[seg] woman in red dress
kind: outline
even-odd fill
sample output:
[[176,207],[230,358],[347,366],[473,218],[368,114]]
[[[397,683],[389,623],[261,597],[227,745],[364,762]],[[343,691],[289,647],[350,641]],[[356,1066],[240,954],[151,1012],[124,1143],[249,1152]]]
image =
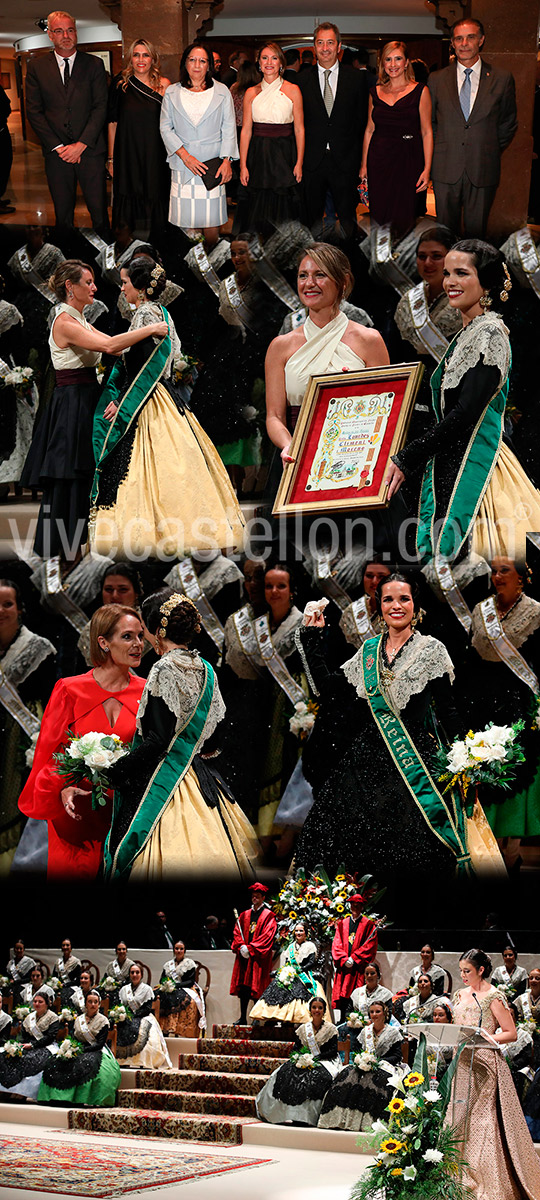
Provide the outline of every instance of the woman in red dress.
[[97,876],[102,860],[104,842],[111,823],[112,809],[112,792],[105,806],[93,811],[91,804],[91,787],[65,787],[63,778],[57,772],[53,757],[72,736],[91,732],[114,733],[128,744],[133,738],[138,707],[145,681],[133,673],[140,664],[143,645],[143,628],[136,610],[122,605],[110,604],[97,609],[92,618],[90,632],[91,656],[95,667],[84,674],[58,680],[44,714],[31,773],[19,800],[19,808],[27,816],[48,821],[48,878],[76,877],[80,881],[92,880]]

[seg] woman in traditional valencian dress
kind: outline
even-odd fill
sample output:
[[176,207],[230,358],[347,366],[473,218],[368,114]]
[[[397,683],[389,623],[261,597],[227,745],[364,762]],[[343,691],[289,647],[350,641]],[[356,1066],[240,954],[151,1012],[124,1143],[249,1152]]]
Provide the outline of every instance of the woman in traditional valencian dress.
[[375,555],[365,563],[362,580],[363,588],[363,594],[344,609],[340,621],[340,627],[347,641],[357,649],[370,637],[374,637],[384,632],[384,623],[376,605],[376,590],[381,580],[388,577],[392,569]]
[[84,314],[85,307],[93,304],[96,288],[93,269],[80,260],[67,260],[57,267],[49,285],[60,302],[56,308],[49,339],[52,364],[56,373],[56,385],[51,401],[37,425],[21,478],[22,486],[41,489],[43,493],[34,546],[36,553],[46,558],[60,554],[73,561],[85,539],[89,495],[94,465],[92,451],[92,422],[99,391],[96,370],[102,351],[115,354],[154,334],[162,340],[168,329],[161,312],[151,329],[139,327],[111,338],[92,328]]
[[291,1122],[309,1125],[317,1125],[325,1095],[333,1079],[343,1067],[338,1052],[338,1035],[336,1027],[325,1018],[326,1001],[315,996],[309,1004],[310,1020],[299,1026],[295,1033],[297,1048],[292,1057],[271,1075],[256,1098],[257,1111],[260,1118],[271,1123],[280,1124]]
[[452,597],[452,572],[449,565],[464,549],[472,533],[472,549],[488,559],[499,553],[524,558],[526,532],[540,528],[540,493],[533,487],[512,451],[503,441],[504,421],[510,369],[510,346],[508,332],[499,314],[490,311],[491,305],[506,302],[512,282],[500,252],[478,239],[459,241],[445,258],[444,285],[451,306],[462,312],[463,329],[445,353],[432,377],[432,394],[437,426],[403,448],[395,457],[387,477],[389,500],[410,474],[423,469],[416,548],[424,565],[433,562],[442,588]]
[[395,1007],[395,1013],[396,1017],[404,1027],[413,1026],[418,1022],[431,1021],[433,1012],[439,998],[434,992],[431,977],[427,973],[419,975],[416,985],[417,991]]
[[152,1010],[155,995],[151,987],[143,982],[141,968],[137,962],[130,969],[130,983],[121,987],[119,995],[119,1004],[125,1007],[127,1012],[127,1019],[117,1023],[117,1057],[123,1066],[128,1067],[155,1069],[173,1068],[162,1032]]
[[91,492],[91,535],[95,549],[102,555],[114,550],[128,556],[163,553],[181,558],[195,551],[238,548],[243,542],[244,521],[223,463],[195,417],[181,404],[173,384],[174,366],[182,351],[171,317],[157,302],[166,282],[165,270],[146,257],[134,258],[121,273],[125,298],[137,308],[130,327],[133,332],[165,319],[169,331],[163,340],[146,339],[142,353],[129,354],[123,363],[116,364],[105,388],[94,420],[94,450],[97,465]]
[[[350,1042],[351,1053],[357,1050],[361,1030],[367,1019],[368,1011],[372,1003],[380,1002],[387,1006],[391,1017],[392,1011],[392,992],[381,983],[381,969],[376,961],[367,964],[364,975],[364,984],[353,991],[350,998],[351,1009],[346,1020],[337,1027],[341,1040],[349,1038]],[[360,1019],[354,1014],[360,1014]]]
[[428,974],[432,982],[434,994],[440,996],[445,992],[446,972],[440,965],[435,962],[435,951],[433,945],[427,942],[422,945],[420,952],[420,956],[421,962],[413,968],[409,980],[409,988],[416,987],[420,975]]
[[257,64],[262,75],[262,81],[247,90],[244,100],[242,130],[240,138],[240,187],[234,227],[236,232],[244,230],[267,230],[299,217],[300,209],[298,194],[302,173],[305,140],[302,97],[300,88],[282,78],[285,67],[285,57],[278,44],[271,42],[262,47],[257,57]]
[[92,732],[107,734],[113,732],[128,744],[134,735],[136,714],[145,682],[134,673],[140,662],[144,637],[140,617],[134,609],[112,604],[101,607],[93,615],[90,633],[93,669],[81,675],[61,679],[56,684],[44,714],[30,775],[19,799],[19,806],[23,814],[48,823],[48,877],[59,878],[95,879],[101,867],[104,841],[110,827],[112,811],[112,794],[108,795],[106,805],[93,808],[91,784],[83,787],[66,786],[65,778],[58,774],[55,754],[62,751],[70,737]]
[[381,1001],[371,1001],[368,1010],[369,1022],[359,1035],[356,1050],[349,1065],[344,1068],[334,1080],[324,1099],[318,1123],[318,1128],[361,1131],[371,1129],[372,1122],[382,1116],[392,1095],[393,1090],[388,1081],[389,1073],[384,1067],[396,1068],[402,1061],[403,1034],[400,1027],[389,1023],[391,1010]]
[[532,967],[529,973],[528,980],[528,986],[521,994],[516,997],[515,1004],[518,1014],[518,1019],[529,1024],[533,1037],[533,1064],[536,1070],[540,1065],[540,967]]
[[120,988],[129,982],[129,971],[134,962],[128,955],[126,942],[121,941],[115,947],[116,953],[114,958],[107,963],[99,987],[100,992],[109,997],[110,1005],[117,1003]]
[[505,996],[509,1002],[514,1002],[516,998],[526,991],[528,980],[528,971],[517,963],[518,955],[514,945],[508,944],[502,950],[503,963],[494,970],[492,976],[492,983],[504,991]]
[[57,1048],[57,1041],[60,1028],[60,1020],[51,1007],[54,997],[54,991],[45,984],[35,995],[32,1004],[32,1011],[24,1018],[21,1031],[22,1054],[12,1057],[5,1052],[0,1054],[0,1091],[12,1093],[33,1100],[37,1098],[44,1068]]
[[61,1004],[68,1004],[73,990],[80,983],[81,965],[81,960],[72,953],[72,945],[70,939],[66,938],[61,943],[62,954],[54,963],[51,975],[51,986],[57,986],[56,982],[58,980]]
[[285,952],[284,961],[263,993],[250,1011],[250,1021],[276,1021],[300,1024],[309,1020],[309,1002],[316,996],[324,997],[324,989],[313,973],[319,954],[316,944],[307,939],[306,925],[299,921],[295,926],[293,939],[289,944]]
[[160,979],[159,993],[160,997],[160,1024],[166,1036],[188,1036],[187,1030],[184,1035],[179,1025],[179,1017],[191,1007],[200,1030],[206,1027],[204,1000],[202,992],[196,983],[198,967],[197,962],[185,955],[185,944],[180,940],[173,945],[174,958],[164,963]]
[[252,878],[259,848],[254,830],[221,779],[212,761],[219,749],[210,740],[226,711],[212,667],[190,645],[201,628],[197,606],[184,594],[165,589],[145,599],[142,610],[146,628],[160,659],[151,670],[140,704],[136,739],[131,754],[120,760],[108,774],[116,793],[112,828],[105,851],[105,874],[108,879],[128,878],[133,883],[172,879],[207,871],[222,877]]
[[[453,1093],[447,1117],[453,1136],[464,1140],[463,1155],[466,1164],[462,1183],[474,1189],[477,1200],[540,1200],[540,1165],[520,1105],[508,1064],[497,1050],[489,1046],[475,1049],[471,1072],[471,1050],[462,1050],[453,1086]],[[495,1044],[503,1046],[516,1040],[516,1029],[504,995],[490,984],[491,960],[481,949],[471,949],[459,962],[464,987],[454,996],[454,1024],[478,1027],[479,1023]]]
[[324,655],[323,615],[304,618],[307,624],[320,627],[303,629],[299,639],[320,707],[303,755],[304,772],[314,791],[315,803],[304,824],[296,852],[296,865],[312,870],[322,860],[329,872],[342,866],[352,872],[372,871],[378,878],[391,874],[397,884],[430,878],[435,871],[448,878],[458,869],[470,869],[472,849],[478,866],[482,865],[481,850],[489,868],[500,860],[494,838],[477,846],[477,825],[469,821],[458,797],[440,791],[429,767],[441,738],[437,722],[443,725],[446,736],[459,732],[459,721],[452,699],[453,666],[444,645],[434,638],[419,634],[415,627],[418,604],[418,587],[397,571],[378,585],[378,604],[387,632],[369,641],[334,675],[329,672]]
[[15,1002],[19,1001],[23,987],[30,982],[32,971],[36,965],[35,961],[30,956],[25,954],[25,948],[23,940],[19,939],[14,943],[13,954],[8,961],[6,968],[6,975],[9,981],[10,992]]
[[76,1017],[69,1034],[79,1043],[80,1050],[74,1058],[55,1056],[46,1064],[38,1095],[38,1103],[58,1102],[67,1105],[74,1104],[101,1107],[114,1105],[121,1080],[120,1068],[106,1043],[110,1025],[107,1017],[100,1012],[100,997],[97,990],[92,990],[87,994],[84,1012]]
[[527,760],[519,766],[515,781],[509,791],[483,790],[483,799],[487,818],[498,840],[508,869],[519,869],[521,837],[537,837],[540,833],[540,735],[531,714],[540,697],[540,603],[525,592],[531,574],[526,563],[499,556],[491,560],[491,574],[494,594],[477,604],[472,612],[471,647],[462,684],[473,728],[481,730],[491,721],[500,726],[522,719],[526,724],[519,736]]

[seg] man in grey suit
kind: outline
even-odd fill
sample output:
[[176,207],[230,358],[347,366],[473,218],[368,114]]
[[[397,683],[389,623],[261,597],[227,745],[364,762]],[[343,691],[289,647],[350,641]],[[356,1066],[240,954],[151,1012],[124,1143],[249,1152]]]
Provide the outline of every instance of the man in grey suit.
[[432,174],[438,220],[456,232],[460,232],[462,215],[464,232],[469,236],[484,237],[490,211],[500,178],[500,161],[502,152],[512,139],[517,129],[517,118],[514,77],[509,73],[491,66],[481,58],[480,51],[484,42],[484,30],[480,21],[467,17],[456,22],[452,28],[452,44],[457,60],[446,68],[432,73],[429,80],[433,111],[434,147]]
[[77,181],[80,186],[91,217],[92,226],[104,237],[109,233],[105,177],[106,140],[105,131],[108,92],[105,70],[100,59],[77,50],[77,34],[74,17],[63,11],[54,11],[48,16],[48,35],[54,47],[53,53],[29,60],[26,79],[26,114],[42,145],[49,188],[54,203],[57,226],[69,231],[73,229]]

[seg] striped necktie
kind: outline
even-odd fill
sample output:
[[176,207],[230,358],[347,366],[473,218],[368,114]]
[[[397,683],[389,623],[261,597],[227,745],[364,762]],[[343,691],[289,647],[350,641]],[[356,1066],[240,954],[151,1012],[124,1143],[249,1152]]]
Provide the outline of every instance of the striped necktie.
[[331,69],[325,69],[324,73],[325,77],[323,96],[324,102],[328,116],[330,116],[332,112],[334,101],[333,95],[329,80],[331,72]]

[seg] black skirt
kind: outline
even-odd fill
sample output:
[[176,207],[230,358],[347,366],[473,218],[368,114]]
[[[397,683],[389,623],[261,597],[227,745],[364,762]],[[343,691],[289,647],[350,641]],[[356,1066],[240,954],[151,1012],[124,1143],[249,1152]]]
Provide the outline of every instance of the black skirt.
[[247,187],[240,186],[238,194],[238,205],[233,232],[239,233],[245,230],[264,230],[291,220],[301,220],[300,188],[295,179],[293,170],[297,157],[296,139],[292,131],[281,137],[269,137],[253,135],[250,142],[247,160],[249,179]]

